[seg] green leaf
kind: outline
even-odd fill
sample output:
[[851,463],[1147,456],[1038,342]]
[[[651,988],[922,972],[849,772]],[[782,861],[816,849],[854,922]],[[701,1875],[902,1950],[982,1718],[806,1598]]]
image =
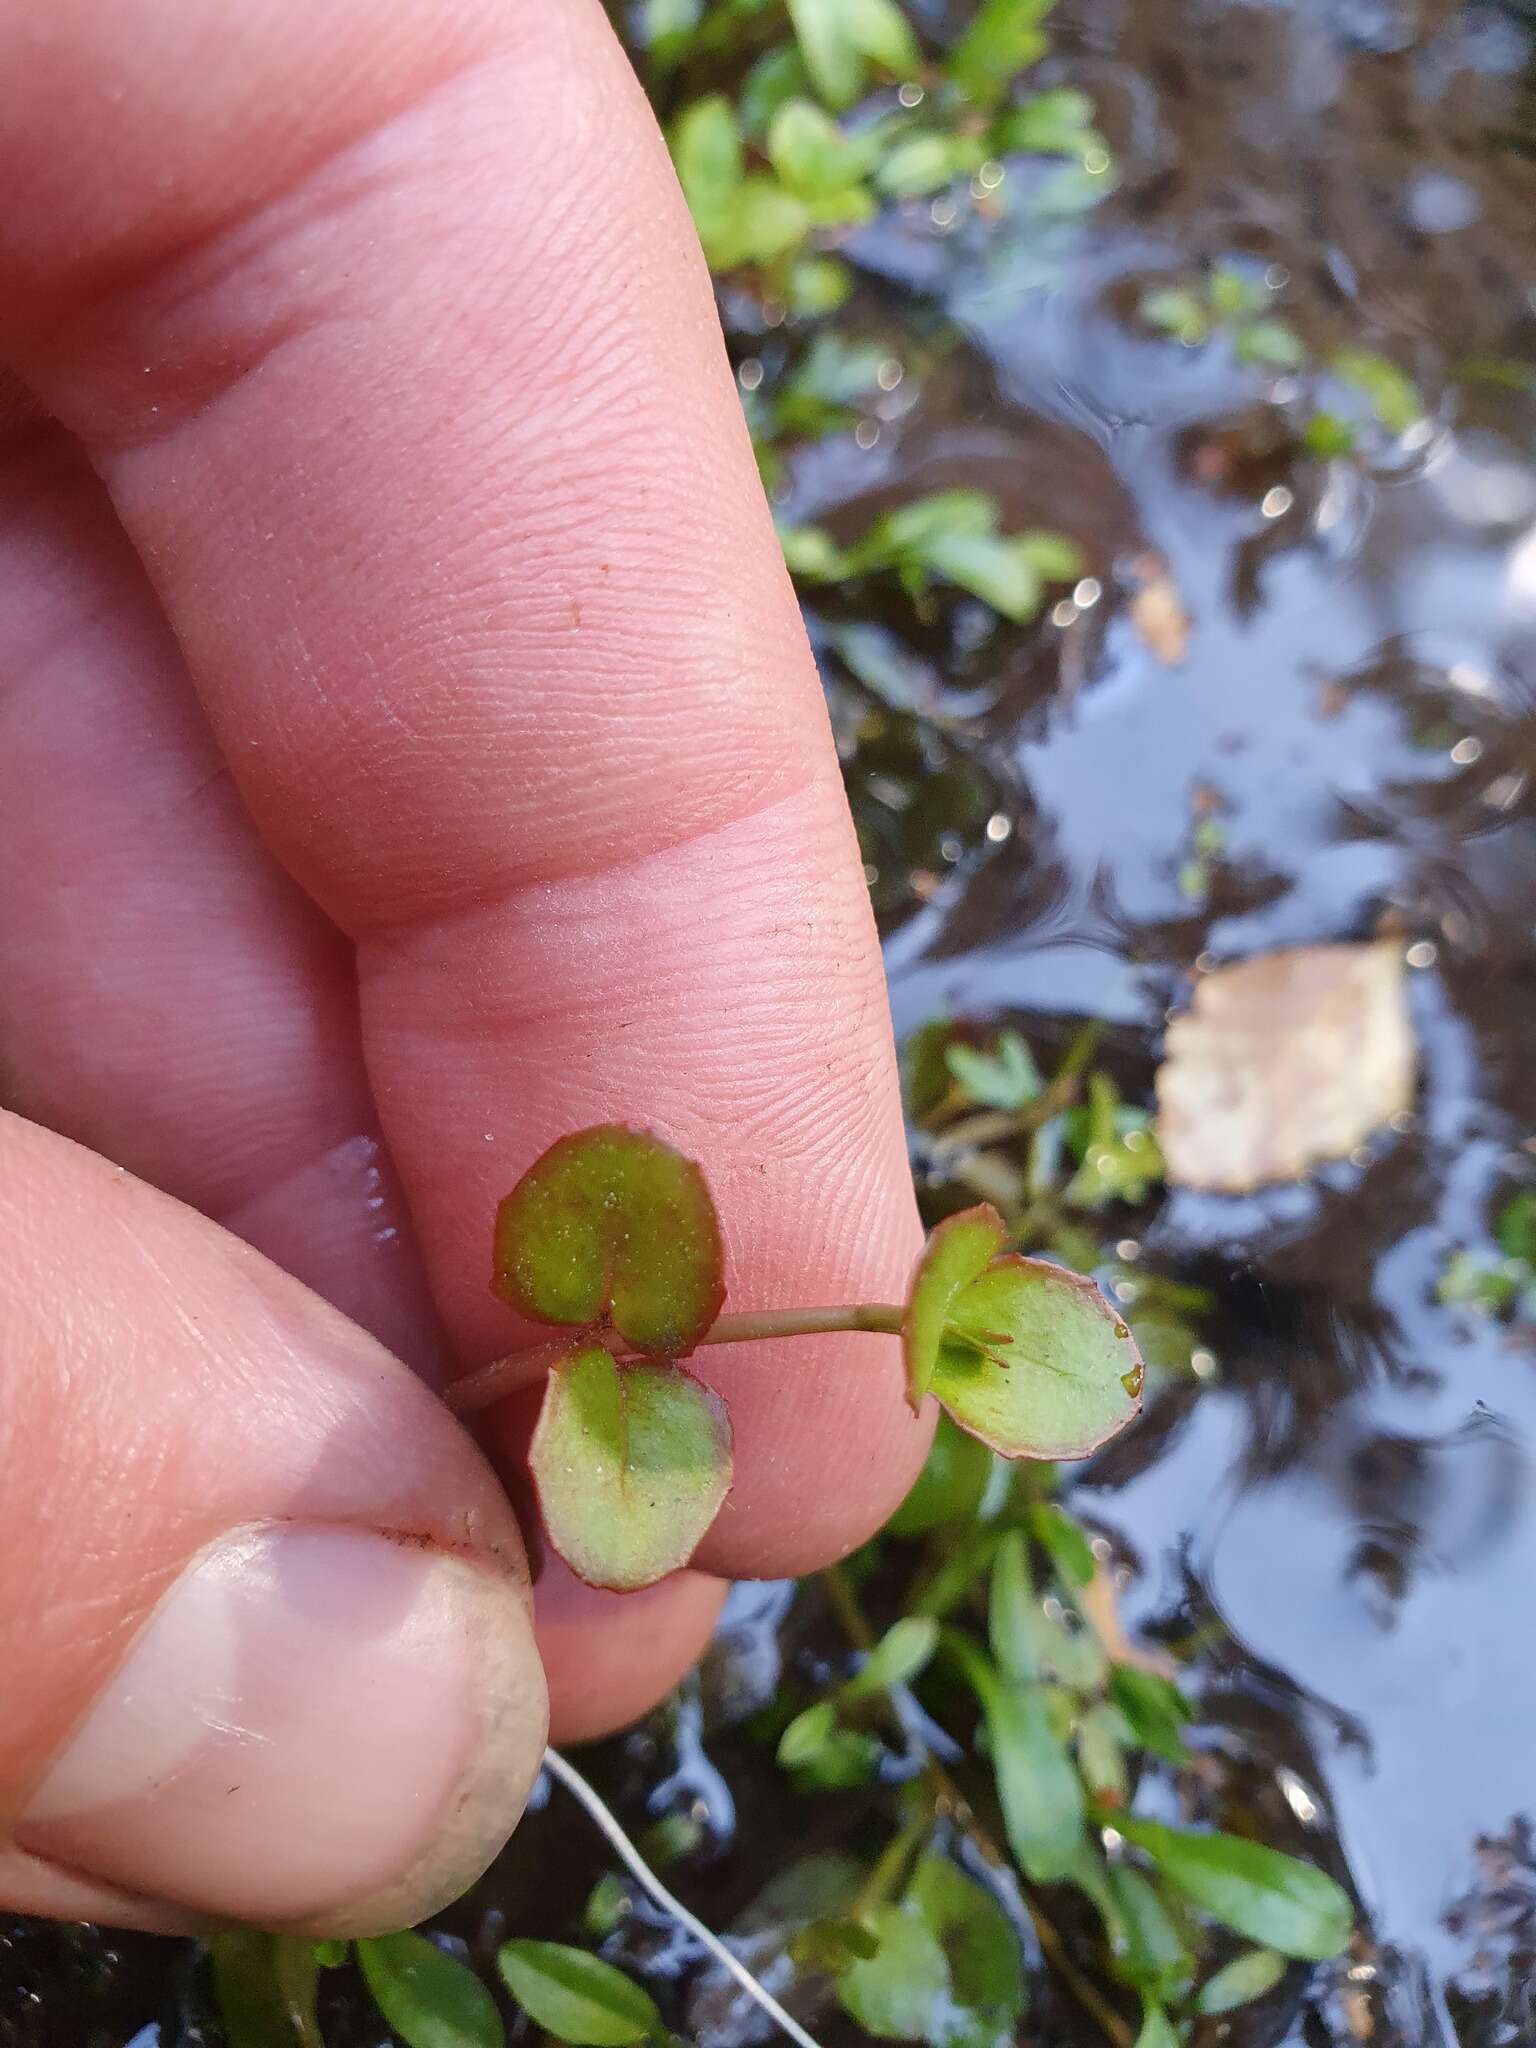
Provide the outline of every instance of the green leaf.
[[474,1972],[416,1932],[408,1931],[356,1941],[357,1959],[372,1997],[388,2024],[410,2048],[501,2048],[506,2036],[492,1996]]
[[944,1643],[981,1703],[988,1735],[993,1770],[1010,1848],[1026,1876],[1034,1883],[1053,1883],[1071,1874],[1083,1846],[1084,1803],[1081,1783],[1051,1717],[1046,1691],[1040,1685],[1019,1686],[1007,1682],[966,1637],[948,1633]]
[[651,1133],[605,1124],[561,1138],[540,1157],[501,1204],[496,1218],[493,1291],[517,1311],[539,1322],[588,1327],[606,1316],[632,1347],[656,1357],[675,1358],[692,1350],[717,1317],[724,1296],[723,1255],[716,1210],[701,1168]]
[[665,70],[671,68],[685,51],[702,18],[703,0],[642,0],[639,16],[639,33],[653,64]]
[[1515,1194],[1501,1209],[1495,1224],[1495,1235],[1502,1249],[1509,1258],[1536,1266],[1536,1190],[1527,1189]]
[[1072,88],[1059,88],[1037,93],[1004,118],[1001,147],[1008,152],[1081,158],[1090,148],[1104,145],[1094,126],[1094,105],[1089,95]]
[[1138,304],[1138,312],[1144,322],[1187,343],[1196,343],[1205,339],[1209,332],[1209,318],[1205,307],[1194,292],[1182,287],[1156,287],[1144,292]]
[[1278,1984],[1288,1966],[1287,1958],[1272,1949],[1256,1948],[1239,1955],[1215,1973],[1201,1989],[1195,2001],[1195,2011],[1208,2015],[1225,2013],[1264,1996]]
[[921,556],[932,544],[956,534],[988,534],[996,529],[998,514],[995,502],[987,494],[963,488],[924,495],[903,505],[874,525],[862,546],[868,552],[872,562],[883,565],[907,555]]
[[923,132],[898,143],[880,159],[874,173],[875,182],[881,192],[894,199],[910,198],[934,192],[951,182],[964,169],[965,139]]
[[767,155],[785,186],[802,196],[812,198],[843,192],[859,183],[867,168],[865,153],[854,146],[822,109],[809,100],[797,98],[787,101],[773,116],[767,133]]
[[1079,1770],[1088,1788],[1099,1800],[1115,1807],[1123,1806],[1128,1796],[1129,1784],[1125,1756],[1125,1738],[1129,1731],[1124,1719],[1113,1705],[1100,1701],[1088,1709],[1079,1720],[1076,1741]]
[[928,1387],[958,1424],[1006,1456],[1060,1459],[1085,1457],[1127,1423],[1139,1409],[1144,1370],[1128,1324],[1110,1307],[1090,1278],[1042,1261],[1011,1255],[995,1261],[956,1293]]
[[868,66],[872,63],[895,76],[910,77],[920,68],[921,57],[903,13],[891,0],[787,0],[789,15],[811,80],[825,103],[839,111],[851,105],[864,89]]
[[1163,2009],[1157,2005],[1148,2003],[1144,2009],[1143,2024],[1137,2035],[1133,2048],[1180,2048],[1179,2038]]
[[854,1919],[843,1918],[814,1922],[800,1931],[790,1942],[789,1951],[796,1968],[801,1972],[841,1976],[853,1962],[870,1958],[879,1953],[878,1937]]
[[1004,1225],[996,1210],[984,1203],[945,1219],[929,1234],[911,1283],[902,1335],[909,1402],[916,1411],[938,1368],[942,1344],[952,1312],[967,1288],[977,1281],[1004,1242]]
[[1254,1942],[1303,1959],[1324,1961],[1346,1947],[1354,1924],[1353,1908],[1345,1892],[1324,1872],[1261,1844],[1228,1834],[1180,1831],[1146,1819],[1124,1818],[1119,1824],[1123,1835],[1148,1855],[1169,1881],[1209,1915]]
[[1109,1681],[1110,1695],[1142,1745],[1176,1766],[1188,1762],[1188,1753],[1182,1738],[1182,1729],[1192,1718],[1192,1710],[1175,1684],[1157,1673],[1124,1663],[1113,1665]]
[[1469,1306],[1491,1314],[1498,1314],[1513,1301],[1519,1289],[1519,1279],[1508,1261],[1495,1262],[1461,1247],[1449,1255],[1436,1283],[1436,1299],[1443,1304]]
[[949,1071],[973,1102],[1006,1111],[1020,1110],[1041,1093],[1044,1083],[1027,1043],[1017,1031],[1007,1029],[998,1036],[993,1050],[985,1053],[959,1042],[948,1047],[945,1056]]
[[350,1958],[352,1945],[349,1939],[327,1939],[313,1942],[311,1946],[316,1963],[323,1969],[337,1968],[346,1964]]
[[1193,1962],[1180,1931],[1154,1885],[1141,1872],[1123,1864],[1109,1866],[1105,1875],[1115,1914],[1115,1930],[1112,1944],[1116,1973],[1144,1993],[1159,1998],[1173,1995],[1188,1979]]
[[1248,278],[1244,273],[1228,265],[1218,265],[1212,270],[1208,283],[1208,293],[1211,310],[1219,320],[1229,322],[1263,310],[1270,302],[1270,292],[1262,282]]
[[699,233],[706,240],[717,231],[734,201],[744,173],[741,137],[733,110],[724,95],[714,94],[683,109],[670,135],[670,148],[677,175]]
[[1047,1551],[1069,1586],[1080,1587],[1088,1585],[1095,1575],[1096,1563],[1089,1541],[1076,1521],[1051,1502],[1031,1506],[1027,1518],[1029,1531]]
[[215,1992],[228,2048],[324,2048],[314,2005],[320,1966],[313,1943],[302,1938],[233,1929],[210,1936],[206,1942],[213,1969]]
[[1039,1606],[1029,1570],[1027,1547],[1022,1533],[1012,1529],[1003,1536],[994,1561],[989,1586],[989,1639],[993,1657],[1004,1678],[1017,1685],[1028,1685],[1041,1678],[1043,1667],[1042,1645],[1044,1617]]
[[621,1368],[603,1346],[590,1342],[573,1349],[551,1370],[529,1452],[529,1466],[549,1540],[578,1576],[591,1585],[618,1591],[638,1590],[686,1564],[716,1516],[732,1483],[731,1434],[724,1405],[718,1396],[673,1365],[628,1363]]
[[1313,414],[1307,423],[1303,433],[1303,444],[1309,453],[1320,460],[1331,460],[1350,454],[1356,446],[1356,436],[1352,427],[1332,413],[1320,411]]
[[1018,537],[976,534],[951,533],[936,537],[922,549],[921,562],[926,570],[978,597],[1001,615],[1017,623],[1026,623],[1037,615],[1042,601],[1042,579],[1027,548]]
[[812,526],[779,529],[779,539],[790,574],[813,582],[840,581],[852,572],[849,558],[822,529]]
[[[1087,1078],[1088,1107],[1070,1113],[1066,1122],[1069,1137],[1081,1155],[1081,1166],[1065,1191],[1065,1200],[1076,1206],[1096,1210],[1118,1201],[1138,1204],[1164,1175],[1165,1166],[1148,1113],[1122,1104],[1112,1078],[1097,1070]],[[1205,869],[1202,862],[1191,863],[1202,880],[1199,893],[1203,893]]]
[[791,270],[786,289],[786,299],[790,313],[799,318],[823,317],[835,311],[845,303],[852,289],[852,276],[846,264],[830,256],[809,256],[798,261]]
[[620,2048],[663,2033],[660,2014],[651,1996],[618,1969],[584,1950],[548,1941],[516,1939],[507,1941],[498,1952],[498,1968],[511,1994],[540,2028],[577,2048]]
[[745,134],[754,139],[763,139],[778,108],[793,98],[804,96],[811,84],[799,48],[785,41],[770,49],[754,64],[743,81],[737,97],[737,114]]
[[1424,406],[1417,386],[1398,366],[1379,353],[1359,348],[1345,348],[1335,352],[1329,363],[1334,375],[1366,398],[1380,423],[1390,433],[1399,435],[1423,416]]
[[904,1900],[941,1944],[949,1967],[949,1997],[926,2037],[934,2048],[1004,2048],[1012,2040],[1025,1995],[1020,1947],[1009,1921],[992,1896],[945,1857],[930,1852],[918,1862]]
[[797,248],[808,234],[812,219],[804,202],[771,178],[751,175],[742,182],[715,235],[703,235],[704,246],[712,268],[723,271],[744,264],[767,265]]
[[962,1432],[942,1412],[922,1471],[903,1502],[885,1525],[887,1533],[910,1538],[949,1524],[966,1523],[973,1518],[984,1493],[993,1468],[993,1453],[976,1439]]
[[854,1961],[837,1982],[838,1999],[867,2033],[879,2039],[925,2041],[949,1997],[950,1971],[943,1947],[913,1905],[884,1905],[873,1908],[865,1917],[865,1926],[879,1941],[875,1955]]
[[1046,530],[1029,530],[1015,537],[1016,547],[1042,580],[1048,582],[1066,582],[1080,575],[1084,566],[1082,553],[1076,544],[1064,535]]
[[952,48],[944,66],[950,81],[974,104],[986,107],[997,105],[1017,74],[1042,56],[1050,45],[1040,26],[1054,0],[981,0],[969,27]]
[[937,1623],[931,1617],[907,1615],[893,1624],[868,1655],[858,1672],[838,1689],[839,1700],[849,1701],[907,1685],[928,1663],[937,1647],[939,1632]]
[[1306,361],[1306,349],[1299,337],[1288,324],[1277,319],[1265,318],[1240,327],[1234,335],[1233,348],[1238,360],[1256,366],[1287,370],[1299,369]]
[[830,1699],[821,1699],[797,1714],[783,1730],[776,1747],[776,1760],[782,1768],[791,1769],[801,1767],[816,1757],[834,1734],[837,1728],[836,1708]]

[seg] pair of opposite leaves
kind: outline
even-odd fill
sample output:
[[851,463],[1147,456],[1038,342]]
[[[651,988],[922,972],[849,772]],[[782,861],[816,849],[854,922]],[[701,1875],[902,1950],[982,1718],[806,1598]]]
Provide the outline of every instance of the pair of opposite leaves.
[[[687,1563],[727,1496],[732,1476],[731,1430],[723,1400],[678,1365],[707,1337],[724,1303],[723,1252],[716,1210],[701,1169],[653,1134],[605,1124],[562,1138],[539,1158],[498,1209],[492,1291],[529,1319],[573,1330],[572,1340],[550,1371],[530,1451],[530,1468],[547,1534],[559,1553],[587,1583],[615,1590],[637,1590]],[[1006,1232],[996,1211],[984,1205],[948,1218],[930,1234],[915,1270],[901,1322],[908,1397],[914,1409],[931,1393],[960,1426],[1008,1458],[1083,1457],[1129,1420],[1139,1405],[1143,1367],[1129,1330],[1088,1279],[1048,1263],[1000,1253]]]

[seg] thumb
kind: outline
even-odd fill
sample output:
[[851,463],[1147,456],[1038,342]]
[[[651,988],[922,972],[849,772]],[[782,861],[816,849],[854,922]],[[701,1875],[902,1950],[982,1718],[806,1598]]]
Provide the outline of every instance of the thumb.
[[502,1489],[467,1437],[402,1364],[296,1282],[210,1223],[64,1140],[0,1113],[0,1719],[0,1906],[170,1930],[203,1920],[237,1920],[326,1934],[377,1931],[426,1916],[478,1876],[517,1822],[543,1749],[546,1713],[519,1535]]

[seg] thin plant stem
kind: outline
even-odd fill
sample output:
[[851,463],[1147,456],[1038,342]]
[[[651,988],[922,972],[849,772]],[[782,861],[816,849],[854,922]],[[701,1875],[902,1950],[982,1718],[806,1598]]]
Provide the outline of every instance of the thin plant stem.
[[658,1905],[675,1918],[799,2048],[820,2048],[814,2038],[790,2015],[721,1940],[671,1893],[644,1861],[620,1823],[595,1790],[558,1751],[551,1748],[544,1753],[544,1767],[582,1807],[635,1878]]
[[[865,1303],[831,1307],[743,1312],[721,1316],[699,1342],[704,1346],[847,1332],[900,1335],[906,1311],[897,1304]],[[445,1404],[457,1414],[468,1414],[488,1406],[547,1372],[587,1336],[597,1342],[609,1342],[600,1331],[586,1333],[574,1329],[566,1335],[502,1357],[454,1382],[444,1393]],[[619,1360],[632,1359],[636,1354],[610,1344]]]
[[906,1312],[897,1304],[864,1303],[844,1306],[739,1313],[721,1316],[701,1340],[702,1346],[787,1337],[848,1332],[900,1335]]

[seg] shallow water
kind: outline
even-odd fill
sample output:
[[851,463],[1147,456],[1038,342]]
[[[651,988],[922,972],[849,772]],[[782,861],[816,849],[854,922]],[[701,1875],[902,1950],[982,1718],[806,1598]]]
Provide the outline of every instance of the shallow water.
[[[1415,1119],[1352,1160],[1251,1198],[1172,1195],[1143,1236],[1143,1260],[1217,1290],[1219,1379],[1164,1391],[1137,1429],[1083,1475],[1073,1502],[1131,1561],[1125,1617],[1157,1636],[1210,1638],[1199,1682],[1204,1709],[1264,1764],[1297,1848],[1345,1863],[1371,1923],[1354,1990],[1245,2022],[1245,2039],[1493,2048],[1535,2041],[1536,1860],[1524,1825],[1535,1814],[1536,1350],[1531,1333],[1433,1298],[1447,1252],[1484,1245],[1499,1196],[1536,1175],[1531,1011],[1536,975],[1536,126],[1520,10],[1381,0],[1062,0],[1045,81],[1091,91],[1121,167],[1115,195],[1082,212],[1041,186],[1004,187],[1005,230],[937,224],[925,204],[858,234],[870,326],[901,357],[921,330],[936,360],[793,470],[783,513],[855,530],[891,490],[969,482],[994,492],[1013,525],[1061,527],[1081,543],[1093,583],[1042,629],[1000,628],[966,602],[946,609],[920,645],[896,645],[880,614],[814,617],[884,930],[898,1032],[939,1013],[1012,1020],[1056,1043],[1084,1016],[1108,1019],[1116,1066],[1145,1085],[1167,1012],[1210,965],[1281,947],[1397,932],[1415,943],[1411,998],[1423,1069]],[[747,1588],[733,1600],[733,1633],[677,1711],[595,1765],[628,1813],[692,1812],[702,1835],[678,1882],[721,1923],[748,1904],[782,1855],[850,1825],[841,1807],[795,1806],[761,1748],[704,1732],[773,1689],[786,1589]],[[1145,331],[1132,311],[1147,283],[1225,257],[1273,278],[1287,317],[1315,349],[1364,340],[1407,366],[1433,402],[1424,430],[1334,465],[1296,461],[1261,401],[1275,392],[1219,344],[1195,350]],[[118,2043],[157,2021],[165,2042],[201,2039],[175,1946],[14,1928],[0,1957],[0,2043]],[[602,1857],[551,1807],[450,1923],[485,1954],[507,1928],[566,1933]],[[661,1980],[692,1964],[674,1929],[638,1918],[627,1946]],[[1198,897],[1180,884],[1197,816],[1219,816],[1225,840]],[[878,691],[853,683],[831,648],[851,621]],[[352,2006],[334,2017],[337,2043],[377,2039],[378,2025]],[[700,2038],[727,2042],[739,2017],[694,2006]],[[1183,659],[1166,659],[1177,612],[1189,619]],[[1478,358],[1504,362],[1497,382],[1462,374]]]
[[[1105,595],[1058,630],[1056,672],[1037,648],[1003,652],[952,737],[988,769],[999,845],[980,834],[886,904],[893,1006],[900,1031],[935,1013],[1110,1018],[1130,1051],[1154,1052],[1165,1012],[1210,965],[1282,947],[1400,932],[1411,940],[1422,1079],[1416,1124],[1300,1185],[1245,1198],[1175,1193],[1145,1238],[1146,1257],[1214,1281],[1232,1312],[1217,1386],[1171,1397],[1086,1477],[1074,1502],[1141,1560],[1126,1611],[1144,1626],[1176,1632],[1205,1612],[1226,1629],[1222,1713],[1259,1719],[1301,1762],[1292,1808],[1335,1830],[1379,1944],[1389,1993],[1376,2019],[1407,2044],[1536,2040],[1528,1989],[1536,1879],[1521,1821],[1535,1813],[1536,1351],[1531,1334],[1433,1299],[1447,1251],[1485,1243],[1497,1194],[1532,1177],[1532,943],[1536,901],[1536,406],[1526,393],[1458,381],[1457,366],[1486,353],[1530,361],[1536,336],[1536,186],[1519,30],[1502,12],[1365,5],[1073,8],[1081,54],[1062,59],[1063,80],[1122,93],[1123,188],[1078,231],[1087,249],[1037,285],[957,255],[944,290],[996,392],[988,413],[914,414],[881,437],[891,473],[955,458],[1010,479],[1025,523],[1061,522],[1083,538]],[[1419,445],[1366,468],[1275,463],[1255,401],[1256,373],[1139,331],[1123,315],[1151,271],[1248,256],[1286,270],[1286,310],[1305,336],[1369,333],[1439,396]],[[1170,667],[1135,635],[1122,594],[1155,548],[1191,622],[1186,658]],[[1180,886],[1195,792],[1226,828],[1207,901],[1193,907]],[[1452,1909],[1481,1883],[1501,1898],[1482,1915]]]

